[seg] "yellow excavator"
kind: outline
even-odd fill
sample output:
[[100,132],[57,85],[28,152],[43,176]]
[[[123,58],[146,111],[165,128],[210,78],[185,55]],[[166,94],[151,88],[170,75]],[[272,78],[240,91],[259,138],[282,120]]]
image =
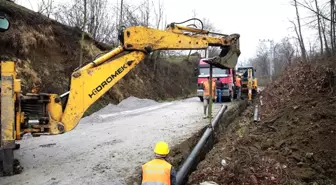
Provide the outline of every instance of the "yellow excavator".
[[[239,42],[240,34],[233,34],[229,35],[211,32],[202,28],[189,27],[182,24],[195,19],[191,19],[180,23],[170,23],[165,30],[161,30],[140,26],[134,26],[121,29],[119,33],[120,46],[94,60],[94,61],[78,68],[71,74],[70,90],[62,95],[43,93],[32,93],[22,94],[20,80],[16,78],[15,66],[15,62],[11,61],[1,61],[1,149],[4,172],[9,175],[13,174],[13,149],[15,149],[15,141],[20,140],[24,133],[30,133],[34,136],[63,134],[72,130],[76,127],[86,110],[121,79],[132,69],[144,60],[145,56],[156,50],[182,50],[205,49],[211,46],[220,47],[222,50],[219,56],[206,60],[211,64],[223,68],[234,68],[240,55]],[[10,25],[6,17],[0,16],[0,31],[5,31],[9,29]],[[62,105],[62,99],[67,98],[66,104]]]

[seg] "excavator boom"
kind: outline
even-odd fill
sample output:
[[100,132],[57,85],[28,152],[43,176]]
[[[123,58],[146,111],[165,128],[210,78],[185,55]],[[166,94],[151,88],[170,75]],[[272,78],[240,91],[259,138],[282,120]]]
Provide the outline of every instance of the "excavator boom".
[[[227,34],[214,33],[207,30],[190,27],[173,23],[168,26],[166,30],[161,30],[140,26],[133,26],[121,31],[119,37],[121,43],[120,46],[89,63],[77,69],[71,74],[70,91],[62,95],[42,93],[29,93],[22,95],[20,91],[20,80],[16,79],[16,75],[14,62],[10,61],[1,61],[2,68],[1,74],[3,78],[1,84],[2,89],[1,98],[1,148],[5,149],[9,149],[13,148],[13,141],[20,140],[23,134],[27,133],[31,133],[35,136],[46,135],[54,135],[69,132],[77,126],[85,111],[129,72],[143,60],[147,54],[157,50],[184,50],[205,49],[211,46],[220,47],[222,51],[219,56],[206,61],[218,67],[225,68],[234,68],[237,62],[237,59],[240,54],[239,45],[239,34],[225,35]],[[68,97],[64,107],[62,104],[62,98]],[[32,120],[33,116],[39,118]],[[33,107],[39,110],[32,109]]]
[[[237,58],[240,54],[239,45],[239,34],[225,35],[227,34],[214,33],[207,30],[189,27],[173,23],[168,25],[166,30],[160,30],[142,26],[135,26],[127,28],[121,31],[119,35],[121,45],[115,49],[107,53],[90,63],[74,71],[71,77],[70,90],[67,94],[68,98],[66,105],[63,110],[61,102],[61,97],[55,94],[28,94],[18,98],[24,108],[26,104],[33,104],[37,102],[45,101],[45,116],[34,122],[30,122],[29,118],[24,116],[19,119],[22,123],[17,123],[16,138],[20,139],[21,135],[27,132],[31,132],[35,135],[50,134],[59,134],[70,131],[75,128],[86,110],[130,71],[143,60],[147,54],[157,50],[184,50],[205,49],[211,46],[219,47],[223,50],[219,56],[207,61],[222,68],[234,68],[237,62]],[[15,112],[19,117],[24,115],[24,111]],[[29,125],[30,129],[24,127]]]
[[[132,69],[144,59],[146,54],[156,50],[180,50],[201,49],[205,49],[211,46],[218,46],[226,49],[236,44],[239,38],[239,35],[214,37],[208,36],[208,34],[188,35],[181,31],[181,27],[171,26],[166,30],[161,30],[140,26],[128,27],[123,31],[120,38],[121,42],[121,46],[102,56],[96,60],[74,72],[71,79],[71,87],[68,101],[62,117],[60,120],[51,119],[51,127],[50,134],[57,134],[70,131],[77,125],[80,119],[89,106],[99,99],[104,94],[116,83],[121,79]],[[129,53],[114,59],[114,57],[128,51]],[[194,32],[199,32],[202,30],[193,29]],[[50,109],[51,112],[57,109]],[[233,67],[228,65],[226,67]]]

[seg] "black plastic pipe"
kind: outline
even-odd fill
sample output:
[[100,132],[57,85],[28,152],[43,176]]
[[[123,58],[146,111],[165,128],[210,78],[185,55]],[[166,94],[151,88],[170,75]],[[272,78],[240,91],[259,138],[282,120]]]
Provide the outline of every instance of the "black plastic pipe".
[[199,154],[201,150],[204,146],[214,130],[213,130],[218,123],[223,114],[226,110],[227,109],[227,105],[223,105],[211,123],[211,128],[210,126],[206,129],[204,133],[196,145],[191,152],[188,157],[184,162],[177,174],[176,181],[177,179],[177,185],[181,185],[188,174],[194,162],[194,161]]

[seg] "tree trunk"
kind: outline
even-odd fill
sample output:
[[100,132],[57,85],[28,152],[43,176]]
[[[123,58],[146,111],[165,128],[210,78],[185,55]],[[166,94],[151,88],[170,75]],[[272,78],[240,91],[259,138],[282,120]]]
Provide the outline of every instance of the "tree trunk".
[[318,5],[317,0],[315,0],[315,3],[317,12],[316,16],[317,14],[318,28],[318,32],[320,43],[320,52],[322,56],[323,54],[323,42],[322,35],[321,24],[320,15],[319,15],[320,13]]
[[328,55],[332,54],[330,52],[329,46],[327,40],[326,31],[326,27],[325,20],[322,20],[321,22],[322,26],[322,28],[321,26],[324,42],[325,48]]
[[331,28],[330,32],[330,36],[331,44],[332,52],[334,55],[335,51],[334,35],[334,26],[333,22],[334,18],[334,10],[333,12],[334,6],[334,0],[330,0],[330,30]]
[[333,39],[334,43],[335,48],[336,46],[336,28],[335,30],[336,22],[336,9],[335,11],[336,7],[335,3],[332,4],[334,4],[333,13],[333,37],[334,41]]
[[302,57],[305,62],[307,61],[307,57],[305,47],[303,38],[302,34],[301,25],[299,13],[297,4],[297,0],[294,0],[295,6],[294,4],[296,11],[297,20],[298,26],[298,34],[300,38],[299,41],[300,39],[300,45]]
[[80,67],[83,63],[83,50],[84,40],[85,32],[86,18],[86,14],[87,4],[86,0],[83,0],[84,6],[84,14],[83,18],[84,18],[82,29],[82,36],[80,44],[81,48],[80,49],[80,56],[79,65]]

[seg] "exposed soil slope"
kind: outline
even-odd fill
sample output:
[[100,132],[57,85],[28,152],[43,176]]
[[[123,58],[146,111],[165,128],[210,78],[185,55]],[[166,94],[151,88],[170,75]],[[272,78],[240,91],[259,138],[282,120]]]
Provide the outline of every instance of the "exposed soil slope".
[[[333,61],[333,66],[309,64],[300,64],[287,69],[281,77],[267,87],[262,93],[263,101],[261,122],[253,123],[253,106],[245,111],[240,119],[235,121],[227,131],[219,138],[219,142],[202,163],[198,165],[198,170],[190,176],[189,184],[195,184],[203,181],[210,180],[220,184],[336,184],[336,95],[334,65]],[[224,167],[220,162],[225,159],[228,165]]]
[[[0,1],[0,10],[4,10],[8,13],[11,24],[11,30],[1,34],[0,41],[0,57],[17,61],[17,66],[20,77],[23,79],[23,90],[26,92],[31,90],[35,86],[40,86],[42,92],[55,93],[60,94],[66,92],[69,88],[70,75],[79,66],[79,53],[81,34],[79,29],[66,26],[48,18],[42,15],[10,2],[4,1]],[[154,67],[154,61],[149,58],[139,65],[123,79],[118,82],[99,102],[106,104],[111,101],[117,103],[130,96],[135,96],[140,98],[163,99],[184,96],[193,92],[195,87],[193,79],[194,73],[194,68],[198,60],[198,56],[194,56],[191,61],[180,59],[182,60],[171,62],[167,59],[158,59]],[[100,53],[110,50],[112,47],[95,41],[86,35],[85,43],[84,62],[91,62]],[[99,106],[99,103],[94,105]]]

